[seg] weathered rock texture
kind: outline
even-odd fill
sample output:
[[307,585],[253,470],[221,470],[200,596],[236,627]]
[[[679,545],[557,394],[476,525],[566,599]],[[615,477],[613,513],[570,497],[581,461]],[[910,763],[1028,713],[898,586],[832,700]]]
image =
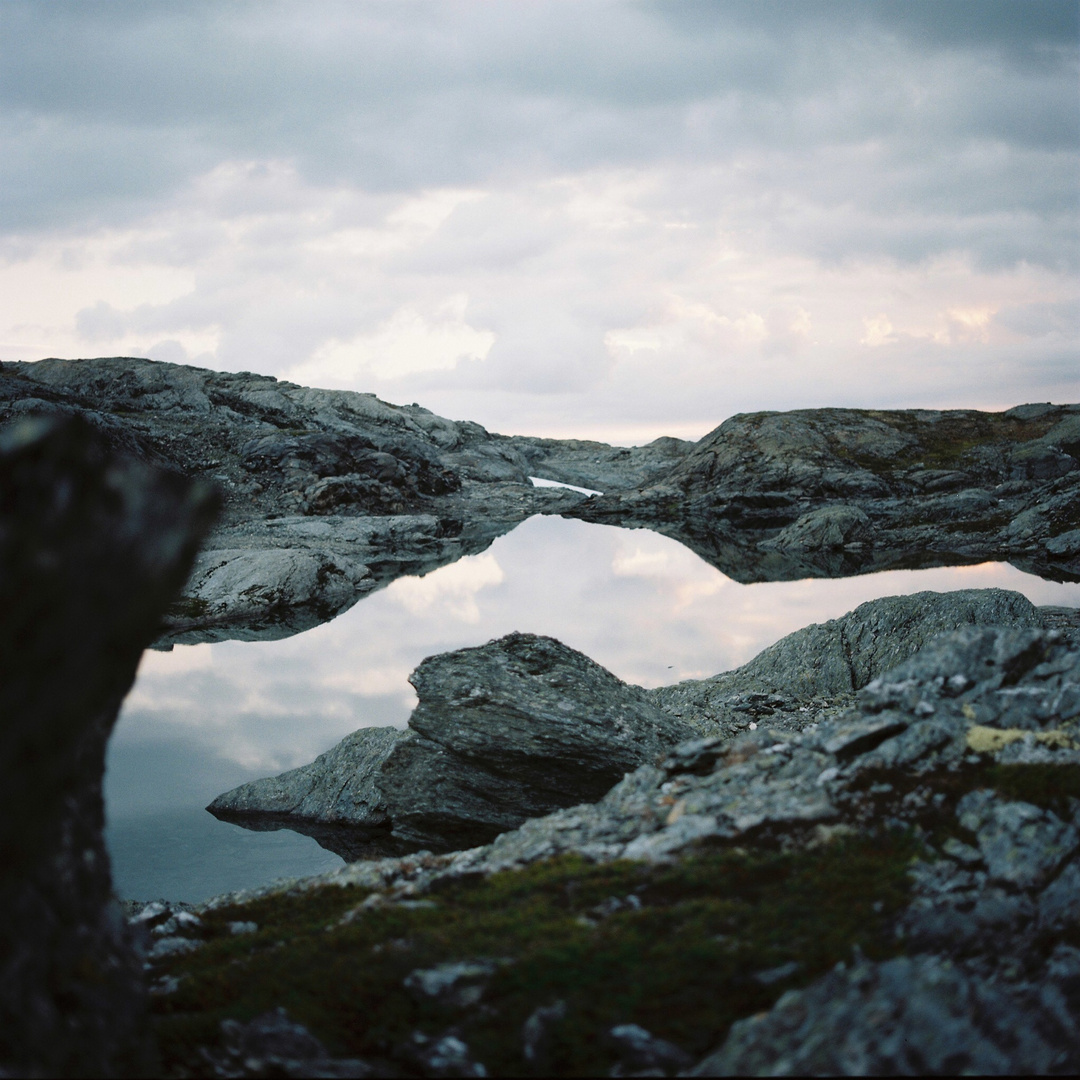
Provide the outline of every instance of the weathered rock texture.
[[648,692],[663,710],[690,721],[704,735],[735,734],[764,719],[798,729],[807,723],[807,713],[851,705],[854,692],[919,650],[940,633],[971,625],[1026,627],[1044,627],[1053,621],[1020,593],[998,589],[976,589],[940,593],[926,592],[878,599],[863,604],[842,617],[794,631],[738,669],[701,680],[692,680]]
[[232,374],[129,358],[0,364],[0,422],[29,414],[80,415],[132,454],[216,483],[224,493],[225,509],[214,534],[199,557],[183,597],[172,610],[163,643],[286,636],[324,621],[397,576],[425,572],[482,549],[533,513],[557,513],[587,498],[567,489],[535,488],[531,475],[598,490],[637,486],[670,467],[691,444],[663,438],[647,447],[625,448],[578,440],[553,440],[493,435],[476,423],[446,420],[417,405],[395,407],[368,394],[310,389],[251,373]]
[[882,958],[867,959],[858,952],[829,973],[801,981],[796,963],[759,973],[756,980],[783,980],[789,988],[770,1009],[735,1023],[719,1046],[691,1071],[695,1075],[1073,1073],[1080,1067],[1080,900],[1080,642],[1056,629],[968,626],[942,635],[860,689],[846,714],[798,729],[766,722],[735,739],[716,737],[681,743],[659,763],[640,765],[597,803],[561,809],[472,850],[356,863],[319,878],[210,901],[208,909],[289,890],[298,895],[334,884],[377,891],[360,908],[434,904],[451,884],[574,853],[592,863],[634,860],[659,866],[717,845],[747,851],[822,851],[852,836],[907,836],[918,842],[918,857],[907,864],[908,894],[884,927],[895,944]]
[[601,797],[622,775],[696,733],[688,723],[659,711],[642,689],[626,684],[588,658],[553,639],[525,634],[513,634],[486,645],[427,658],[410,677],[420,699],[405,733],[384,728],[359,730],[311,764],[273,778],[248,783],[217,798],[208,809],[217,815],[255,826],[299,828],[346,857],[399,844],[445,848],[479,842],[554,809]]
[[108,860],[102,838],[103,810],[101,792],[105,744],[144,647],[157,634],[161,613],[185,580],[198,541],[211,522],[214,500],[206,486],[117,455],[107,439],[77,419],[25,420],[0,430],[0,756],[4,810],[0,817],[0,1071],[5,1075],[140,1075],[152,1064],[145,1035],[141,966],[112,897]]
[[[1003,413],[822,409],[734,416],[696,444],[661,438],[644,447],[612,447],[596,442],[498,436],[471,422],[446,420],[417,405],[393,406],[369,394],[311,389],[249,373],[231,374],[128,358],[0,364],[0,422],[31,413],[79,414],[132,453],[217,483],[225,493],[226,510],[173,613],[161,643],[286,636],[326,620],[399,575],[422,573],[481,550],[532,513],[556,514],[658,531],[681,541],[730,577],[745,582],[999,560],[1056,580],[1080,580],[1080,405],[1022,405]],[[530,485],[530,475],[605,492],[603,498]]]
[[1054,580],[1080,580],[1080,405],[1027,404],[1003,412],[823,409],[737,415],[698,442],[667,474],[637,490],[608,494],[567,512],[583,519],[650,528],[680,540],[730,577],[740,581],[785,580],[806,576],[839,576],[900,567],[911,568],[997,559]]
[[788,992],[770,1012],[735,1023],[725,1046],[689,1072],[695,1076],[796,1075],[978,1075],[1070,1073],[1080,1066],[1075,1040],[1076,1028],[1067,1000],[1080,973],[1080,951],[1062,944],[1040,988],[1001,986],[978,978],[950,962],[932,956],[902,957],[876,964],[864,960],[850,969],[842,966],[806,990]]
[[405,732],[385,728],[361,729],[308,765],[271,778],[249,782],[213,801],[210,812],[255,829],[296,828],[348,859],[426,847],[442,849],[479,842],[561,807],[597,799],[626,773],[692,736],[731,737],[767,721],[770,729],[797,732],[812,721],[839,715],[855,703],[854,692],[943,632],[970,625],[1045,627],[1043,614],[1019,593],[990,589],[891,597],[866,603],[840,619],[794,632],[736,671],[649,691],[628,685],[581,654],[549,638],[517,633],[490,644],[429,658],[410,676],[420,698]]

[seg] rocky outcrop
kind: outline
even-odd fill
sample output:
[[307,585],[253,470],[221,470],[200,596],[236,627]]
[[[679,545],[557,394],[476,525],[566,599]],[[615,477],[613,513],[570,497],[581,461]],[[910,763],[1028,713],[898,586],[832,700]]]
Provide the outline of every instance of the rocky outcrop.
[[573,490],[533,487],[530,475],[602,491],[639,485],[669,468],[691,444],[664,438],[647,447],[625,448],[578,440],[553,440],[493,435],[476,423],[450,421],[418,406],[394,406],[365,393],[315,390],[251,373],[232,374],[130,358],[0,364],[0,422],[26,415],[80,415],[114,444],[149,462],[163,464],[217,485],[224,495],[224,512],[169,620],[160,644],[227,639],[266,639],[290,635],[325,621],[399,575],[424,573],[485,547],[533,513],[558,513],[587,498]]
[[[282,637],[317,625],[401,574],[419,574],[479,551],[531,514],[546,513],[652,529],[679,540],[736,581],[780,580],[1002,559],[1045,577],[1080,581],[1079,406],[1023,405],[1003,413],[822,409],[734,416],[697,444],[663,438],[643,447],[613,447],[590,441],[497,436],[474,423],[441,418],[417,405],[395,406],[367,394],[311,389],[249,373],[223,373],[129,358],[0,364],[0,422],[28,414],[80,414],[117,447],[220,485],[226,509],[171,617],[161,643]],[[603,492],[601,497],[530,485],[531,475]]]
[[0,431],[0,757],[4,805],[0,830],[0,1074],[40,1076],[145,1075],[153,1060],[147,1036],[142,968],[112,895],[108,858],[103,841],[102,779],[105,745],[144,648],[158,630],[161,613],[185,580],[199,539],[210,525],[215,503],[209,487],[117,454],[107,437],[77,419],[25,419]]
[[1080,1065],[1075,1042],[1075,1022],[1067,1002],[1080,975],[1080,951],[1063,943],[1048,965],[1041,985],[1002,986],[976,976],[946,960],[932,956],[902,957],[875,964],[862,958],[852,968],[842,965],[806,990],[789,991],[769,1012],[737,1022],[723,1048],[700,1063],[689,1076],[819,1075],[977,1075],[1073,1073]]
[[[560,809],[469,851],[359,862],[316,879],[215,899],[204,909],[237,915],[286,891],[293,906],[309,893],[323,912],[334,886],[365,890],[323,934],[348,925],[365,943],[382,921],[399,935],[409,913],[417,911],[416,932],[456,902],[469,903],[468,883],[489,878],[522,906],[553,887],[584,934],[571,946],[584,956],[612,941],[604,956],[621,958],[642,947],[645,925],[674,934],[672,879],[685,888],[721,853],[728,853],[724,919],[756,902],[741,891],[753,860],[768,856],[783,882],[786,865],[842,866],[857,851],[897,850],[891,900],[873,903],[841,962],[810,972],[773,945],[784,935],[767,922],[757,930],[769,943],[769,966],[733,969],[737,982],[710,992],[747,1003],[689,1075],[1074,1073],[1080,1025],[1080,766],[1080,646],[1057,629],[968,626],[941,635],[864,686],[844,714],[794,730],[765,722],[736,738],[696,739],[675,747],[658,763],[639,766],[596,803]],[[649,1065],[664,1074],[685,1070],[685,1048],[638,1025],[632,1012],[613,1028],[586,1028],[585,1010],[537,988],[521,1033],[522,1059],[528,1065],[554,1036],[603,1046],[634,1023],[633,1046],[668,1052]],[[456,1038],[487,1025],[526,983],[535,953],[503,951],[497,930],[483,939],[501,960],[485,969],[491,982],[453,1006]],[[581,907],[573,905],[576,885],[558,877],[573,855],[581,866],[604,867],[619,890],[599,903],[583,882]],[[478,960],[450,947],[436,969],[429,965],[385,992],[406,995],[419,977],[480,968]],[[744,943],[728,935],[723,921],[719,955],[738,955]],[[498,964],[524,973],[496,985]],[[670,1024],[688,1043],[699,1037],[683,1024]],[[873,941],[874,955],[863,955],[858,940]],[[629,860],[641,869],[619,879]],[[408,948],[399,938],[378,948]],[[789,887],[807,889],[805,876]]]
[[800,730],[810,717],[816,720],[852,704],[854,692],[919,650],[940,633],[969,625],[1025,627],[1043,627],[1054,622],[1019,593],[998,589],[976,589],[943,593],[923,592],[866,602],[842,617],[791,633],[738,669],[701,680],[692,680],[648,692],[663,710],[691,722],[702,735],[737,735],[751,724],[768,720],[771,726]]
[[486,645],[427,658],[410,677],[420,699],[405,733],[387,728],[361,729],[310,764],[273,778],[251,782],[220,796],[208,807],[213,814],[251,826],[297,828],[347,857],[391,850],[394,846],[459,847],[485,840],[554,809],[599,798],[625,773],[695,733],[691,725],[656,708],[642,689],[626,684],[588,658],[553,639],[526,634],[513,634]]
[[275,777],[250,782],[218,797],[209,807],[212,813],[255,829],[294,828],[349,859],[427,847],[443,850],[479,842],[561,807],[598,799],[625,774],[691,737],[733,737],[767,723],[771,731],[799,732],[809,723],[840,715],[854,703],[854,692],[944,631],[970,625],[1044,627],[1044,615],[1019,593],[990,589],[891,597],[866,603],[840,619],[794,632],[736,671],[649,691],[626,684],[581,654],[549,638],[517,633],[479,648],[465,649],[426,659],[410,678],[420,697],[405,733],[388,728],[360,729],[310,764]]
[[1080,580],[1080,545],[1070,537],[1080,525],[1080,405],[1022,405],[1005,412],[823,409],[737,415],[698,442],[665,476],[636,490],[605,494],[567,512],[582,519],[651,528],[683,542],[727,575],[739,581],[786,580],[808,576],[842,576],[893,568],[910,568],[1004,559],[1027,571],[1056,580]]

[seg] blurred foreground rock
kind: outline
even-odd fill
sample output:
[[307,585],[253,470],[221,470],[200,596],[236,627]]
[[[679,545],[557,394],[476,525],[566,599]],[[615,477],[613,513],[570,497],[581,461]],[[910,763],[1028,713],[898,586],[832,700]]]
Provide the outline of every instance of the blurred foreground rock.
[[123,917],[112,896],[108,858],[103,844],[101,787],[106,743],[143,649],[157,634],[162,613],[185,580],[199,541],[211,524],[216,500],[208,486],[128,458],[82,420],[28,418],[0,430],[0,754],[4,811],[0,816],[0,1072],[4,1075],[141,1075],[153,1062],[146,1034],[144,978]]

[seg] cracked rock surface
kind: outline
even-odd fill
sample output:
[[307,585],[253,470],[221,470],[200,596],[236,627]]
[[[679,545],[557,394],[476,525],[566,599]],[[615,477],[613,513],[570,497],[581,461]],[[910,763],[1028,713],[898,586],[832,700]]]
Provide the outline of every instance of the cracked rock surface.
[[[914,654],[867,682],[844,713],[794,730],[783,722],[737,735],[690,739],[630,772],[599,801],[560,809],[471,850],[357,862],[325,876],[276,887],[297,896],[333,885],[375,890],[365,904],[416,906],[451,883],[534,866],[564,854],[602,865],[628,860],[659,867],[710,849],[815,851],[857,836],[914,835],[921,853],[908,867],[909,897],[892,922],[895,955],[871,960],[857,953],[830,972],[779,994],[771,1008],[735,1022],[720,1045],[690,1070],[695,1075],[998,1073],[1067,1073],[1076,1071],[1080,999],[1080,649],[1075,638],[1057,629],[968,625],[933,638]],[[798,980],[799,964],[782,964],[753,976],[763,986]],[[249,902],[274,894],[272,889],[218,898],[205,908]],[[540,1009],[524,1045],[541,1045]],[[559,1024],[565,1008],[544,1005]]]
[[650,528],[681,541],[728,576],[743,582],[841,576],[894,568],[910,568],[1000,559],[1048,579],[1076,581],[1080,568],[1080,405],[1025,404],[998,414],[964,410],[858,410],[834,408],[742,414],[730,418],[698,442],[664,475],[635,489],[608,493],[568,512],[587,520]]
[[[384,728],[360,729],[310,764],[274,777],[250,782],[218,797],[209,808],[219,816],[253,828],[289,827],[308,834],[347,859],[399,853],[422,847],[443,850],[484,841],[550,811],[601,798],[616,781],[642,764],[654,766],[681,743],[672,762],[688,755],[687,773],[709,768],[728,737],[753,736],[747,746],[796,737],[811,724],[844,715],[854,704],[856,690],[943,631],[976,624],[1043,628],[1044,615],[1019,593],[990,589],[891,597],[865,603],[842,618],[794,632],[734,672],[650,691],[627,685],[586,657],[552,639],[517,633],[487,645],[428,658],[411,677],[420,699],[405,732]],[[823,748],[842,761],[902,729],[889,717],[836,728]],[[744,795],[742,815],[783,815],[803,780],[783,772],[765,776],[752,811]],[[817,774],[835,764],[830,756],[808,779],[809,802],[795,815],[825,821],[830,815]],[[641,850],[715,826],[682,803],[680,829],[658,841],[640,837]],[[779,744],[760,760],[779,766],[786,760]],[[907,736],[912,742],[934,738],[931,729]]]

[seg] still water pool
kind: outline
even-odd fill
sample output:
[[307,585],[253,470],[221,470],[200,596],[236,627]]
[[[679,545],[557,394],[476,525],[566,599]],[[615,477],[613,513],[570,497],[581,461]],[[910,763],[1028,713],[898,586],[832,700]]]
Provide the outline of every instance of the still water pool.
[[593,658],[625,680],[651,687],[731,669],[794,629],[841,615],[868,599],[910,592],[997,586],[1021,591],[1035,603],[1080,606],[1080,585],[1046,582],[1005,564],[884,573],[851,578],[744,585],[734,582],[673,540],[655,534],[550,517],[535,517],[496,541],[488,550],[418,578],[402,578],[325,625],[282,641],[178,646],[170,652],[146,652],[110,744],[105,784],[109,842],[117,891],[124,898],[196,900],[281,877],[317,873],[342,863],[311,839],[288,831],[256,833],[216,820],[202,809],[213,797],[242,782],[306,763],[360,726],[405,724],[416,699],[407,676],[427,655],[486,642],[515,630],[552,635]]

